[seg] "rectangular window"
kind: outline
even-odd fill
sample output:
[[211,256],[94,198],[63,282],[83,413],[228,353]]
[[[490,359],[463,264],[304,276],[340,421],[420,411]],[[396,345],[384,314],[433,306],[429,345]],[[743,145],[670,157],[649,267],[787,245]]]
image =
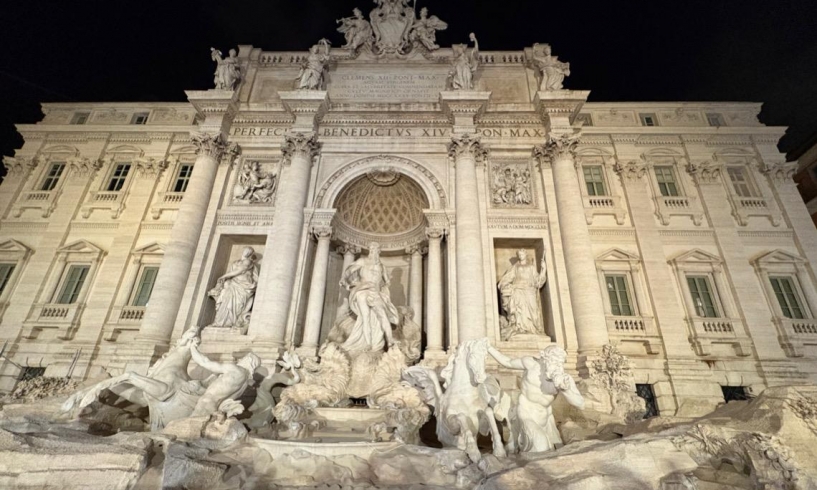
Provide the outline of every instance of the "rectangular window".
[[707,113],[706,116],[709,126],[716,127],[726,126],[723,116],[719,113]]
[[131,124],[134,125],[144,125],[146,124],[148,119],[149,113],[136,113],[132,116],[131,120]]
[[607,289],[610,301],[612,314],[616,316],[633,316],[634,312],[628,288],[627,279],[626,275],[605,275]]
[[602,167],[598,165],[589,165],[587,166],[583,166],[583,172],[588,194],[590,196],[607,196]]
[[27,366],[22,369],[20,376],[20,381],[26,381],[44,376],[46,369],[45,367],[33,367]]
[[728,167],[727,171],[735,193],[740,197],[754,197],[755,194],[747,178],[744,168],[740,167]]
[[149,300],[155,283],[159,268],[151,266],[152,267],[145,267],[142,272],[132,303],[132,306],[147,306]]
[[87,276],[90,266],[86,265],[72,265],[69,269],[64,281],[56,302],[59,304],[73,304],[76,302]]
[[0,296],[4,292],[8,284],[12,274],[15,270],[16,264],[10,263],[0,263]]
[[751,398],[745,386],[721,386],[723,396],[726,403],[733,401],[745,401]]
[[174,186],[173,188],[173,192],[185,192],[189,183],[193,168],[193,164],[181,164],[179,168]]
[[659,416],[659,412],[655,395],[653,385],[649,384],[636,384],[636,392],[638,396],[645,400],[646,408],[646,412],[643,418],[646,419]]
[[700,317],[711,318],[715,318],[719,317],[718,310],[708,276],[687,276],[689,290],[691,295],[696,314]]
[[805,319],[804,309],[796,291],[793,279],[790,277],[770,277],[770,281],[776,297],[784,316],[791,319]]
[[107,189],[109,191],[120,191],[124,185],[131,167],[131,163],[124,163],[116,165],[116,166],[109,182]]
[[645,113],[640,113],[639,116],[642,126],[654,127],[659,125],[657,118],[655,114]]
[[75,112],[69,124],[76,125],[82,125],[86,124],[90,116],[90,112]]
[[679,196],[678,188],[673,168],[670,166],[655,166],[654,170],[660,193],[665,197],[672,197]]
[[59,181],[61,176],[64,171],[66,164],[63,162],[57,162],[53,163],[46,176],[41,186],[41,191],[50,191],[54,189]]

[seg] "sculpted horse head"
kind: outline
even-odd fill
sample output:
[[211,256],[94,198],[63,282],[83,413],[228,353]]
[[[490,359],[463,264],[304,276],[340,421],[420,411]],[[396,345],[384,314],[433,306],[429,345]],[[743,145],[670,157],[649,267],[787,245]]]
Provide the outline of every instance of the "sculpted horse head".
[[487,377],[485,370],[485,361],[489,345],[487,339],[481,339],[464,342],[457,346],[453,355],[450,356],[447,364],[440,374],[446,389],[457,383],[456,380],[466,375],[470,382],[471,386],[476,387],[485,381]]

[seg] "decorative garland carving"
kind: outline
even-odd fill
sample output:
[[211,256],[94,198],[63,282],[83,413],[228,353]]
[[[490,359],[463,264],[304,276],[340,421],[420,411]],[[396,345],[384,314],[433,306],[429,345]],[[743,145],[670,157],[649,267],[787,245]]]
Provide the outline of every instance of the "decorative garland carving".
[[620,175],[622,179],[631,182],[635,182],[641,179],[647,172],[649,168],[649,163],[641,161],[631,161],[624,163],[617,161],[613,164],[613,169]]
[[723,165],[715,163],[711,161],[703,161],[701,162],[689,162],[686,168],[687,172],[695,179],[698,184],[713,184],[718,182],[720,178],[723,169]]
[[798,165],[797,162],[789,162],[765,163],[764,164],[760,171],[774,182],[779,185],[789,184],[794,185],[793,177],[797,170]]

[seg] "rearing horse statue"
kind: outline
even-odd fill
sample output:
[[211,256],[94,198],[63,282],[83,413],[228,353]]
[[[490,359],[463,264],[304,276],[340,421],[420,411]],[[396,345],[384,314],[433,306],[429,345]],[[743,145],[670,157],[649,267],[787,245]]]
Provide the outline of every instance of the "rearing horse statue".
[[465,451],[473,462],[477,462],[482,458],[476,442],[478,435],[491,435],[494,455],[498,457],[506,456],[497,422],[506,418],[510,404],[510,397],[500,390],[497,380],[485,373],[485,360],[489,344],[487,339],[462,342],[449,358],[447,366],[443,369],[439,378],[433,369],[417,366],[406,368],[403,373],[403,379],[420,389],[426,403],[435,407],[435,415],[437,419],[437,437],[444,446],[457,448]]
[[190,416],[205,388],[200,381],[191,380],[186,370],[191,359],[190,346],[199,339],[199,329],[191,328],[183,334],[171,351],[149,368],[146,377],[130,371],[100,382],[88,388],[79,391],[67,399],[62,406],[62,412],[78,411],[94,402],[105,389],[109,390],[135,404],[149,407],[151,431],[161,430],[168,422]]

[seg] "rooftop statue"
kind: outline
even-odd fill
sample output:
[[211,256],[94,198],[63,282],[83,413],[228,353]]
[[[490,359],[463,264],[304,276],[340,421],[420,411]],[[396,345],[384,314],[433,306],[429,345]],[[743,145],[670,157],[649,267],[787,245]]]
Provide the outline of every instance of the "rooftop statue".
[[474,76],[479,64],[479,46],[475,34],[471,33],[468,38],[474,43],[474,47],[469,52],[466,45],[462,44],[452,46],[453,50],[452,67],[449,73],[449,86],[454,90],[473,90],[474,86]]
[[338,19],[337,23],[342,24],[337,30],[345,35],[346,44],[342,47],[355,52],[360,46],[367,46],[371,48],[373,41],[373,32],[371,24],[365,19],[362,13],[358,8],[353,9],[353,17]]
[[420,12],[420,17],[415,20],[410,30],[408,38],[410,42],[423,45],[427,50],[432,51],[440,48],[436,43],[436,31],[447,29],[448,25],[435,16],[428,17],[428,8],[422,8]]
[[324,83],[324,75],[327,65],[330,60],[330,45],[329,41],[325,39],[321,39],[318,43],[310,48],[310,53],[303,65],[297,78],[297,88],[300,90],[322,90]]
[[212,60],[217,62],[217,67],[214,76],[215,89],[220,90],[227,90],[231,91],[236,89],[241,81],[241,74],[236,51],[233,49],[229,50],[229,56],[226,58],[222,58],[222,52],[211,47],[211,56]]
[[532,63],[540,73],[541,80],[539,90],[542,91],[555,91],[563,89],[563,82],[565,77],[570,75],[570,67],[569,63],[559,61],[557,56],[551,56],[551,47],[547,44],[541,45],[537,43],[533,47],[533,56]]

